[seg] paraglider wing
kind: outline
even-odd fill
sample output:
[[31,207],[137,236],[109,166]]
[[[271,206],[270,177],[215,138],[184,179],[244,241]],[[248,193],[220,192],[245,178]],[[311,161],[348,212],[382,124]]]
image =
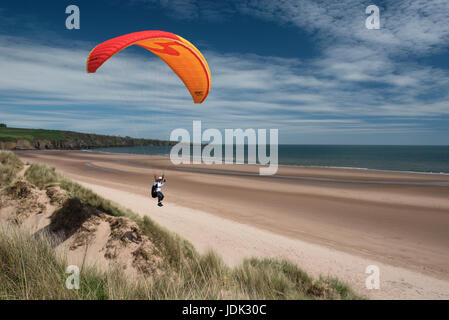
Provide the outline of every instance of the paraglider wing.
[[94,48],[89,55],[87,61],[87,73],[95,73],[99,67],[111,57],[118,52],[132,45],[138,45],[150,51],[162,59],[179,77],[183,82],[189,91],[195,103],[202,103],[206,98],[210,90],[211,80],[210,71],[207,63],[205,59],[198,49],[185,39],[172,33],[161,31],[142,31],[121,36],[105,41]]

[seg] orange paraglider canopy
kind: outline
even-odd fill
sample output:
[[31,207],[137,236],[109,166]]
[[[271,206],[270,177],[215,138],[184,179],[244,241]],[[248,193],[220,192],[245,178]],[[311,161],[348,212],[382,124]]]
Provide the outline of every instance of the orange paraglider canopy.
[[132,45],[138,45],[150,51],[165,61],[168,65],[179,77],[183,82],[189,91],[195,103],[202,103],[206,98],[210,90],[211,80],[210,71],[207,63],[205,59],[198,49],[185,39],[172,33],[161,31],[141,31],[117,37],[106,41],[98,45],[92,50],[87,59],[87,73],[95,73],[100,66],[116,53]]

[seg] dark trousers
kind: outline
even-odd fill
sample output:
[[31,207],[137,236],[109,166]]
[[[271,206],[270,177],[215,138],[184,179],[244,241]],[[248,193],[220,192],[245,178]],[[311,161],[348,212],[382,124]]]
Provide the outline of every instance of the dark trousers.
[[164,196],[161,191],[158,191],[157,194],[158,202],[161,202],[163,200]]

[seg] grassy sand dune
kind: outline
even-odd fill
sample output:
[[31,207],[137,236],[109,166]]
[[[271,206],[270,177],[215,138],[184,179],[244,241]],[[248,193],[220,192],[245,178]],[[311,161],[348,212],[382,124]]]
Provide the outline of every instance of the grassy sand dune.
[[23,163],[11,152],[6,152],[0,151],[0,187],[6,186],[10,184],[17,174],[23,167]]
[[[359,298],[350,288],[336,279],[327,278],[313,279],[295,265],[285,260],[267,259],[247,259],[239,266],[232,268],[226,265],[217,253],[211,251],[200,255],[189,242],[158,225],[147,217],[141,217],[126,209],[99,196],[56,172],[50,167],[40,164],[33,164],[27,168],[23,177],[17,175],[23,165],[11,152],[0,152],[1,165],[0,170],[8,180],[3,180],[0,196],[0,217],[7,219],[0,231],[0,298],[5,299],[355,299]],[[61,258],[54,249],[61,243],[60,232],[51,227],[57,221],[60,228],[76,236],[90,228],[83,223],[75,224],[65,222],[84,214],[86,210],[92,213],[88,217],[101,217],[98,225],[108,220],[110,226],[117,224],[118,219],[124,219],[134,235],[133,240],[145,238],[152,248],[151,252],[159,258],[160,264],[156,270],[139,268],[134,277],[129,277],[121,264],[110,263],[106,269],[86,263],[82,266],[80,290],[69,290],[65,288],[66,268],[72,252],[69,248]],[[47,213],[50,227],[37,229],[30,226],[39,214],[31,214],[23,219],[11,219],[18,210],[18,203],[28,202],[30,197],[42,205],[42,215]],[[131,234],[127,231],[119,235],[119,244],[114,248],[118,257],[131,246],[131,241],[120,242],[124,235]],[[98,240],[98,232],[94,227],[93,237],[82,238],[87,243]],[[108,262],[112,260],[101,256],[102,261]],[[29,210],[38,213],[39,206]],[[144,256],[149,252],[139,252]]]

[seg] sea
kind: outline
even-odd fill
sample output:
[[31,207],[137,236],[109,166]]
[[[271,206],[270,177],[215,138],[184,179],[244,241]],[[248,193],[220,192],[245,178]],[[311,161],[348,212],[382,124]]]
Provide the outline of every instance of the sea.
[[[278,145],[278,165],[303,166],[344,168],[365,169],[396,171],[419,172],[441,174],[449,174],[449,146],[406,146],[384,145]],[[134,147],[122,147],[100,148],[89,150],[95,152],[116,153],[123,154],[158,155],[169,156],[172,146],[136,146]],[[245,146],[245,156],[247,151],[247,146]],[[247,162],[246,156],[244,161]]]

